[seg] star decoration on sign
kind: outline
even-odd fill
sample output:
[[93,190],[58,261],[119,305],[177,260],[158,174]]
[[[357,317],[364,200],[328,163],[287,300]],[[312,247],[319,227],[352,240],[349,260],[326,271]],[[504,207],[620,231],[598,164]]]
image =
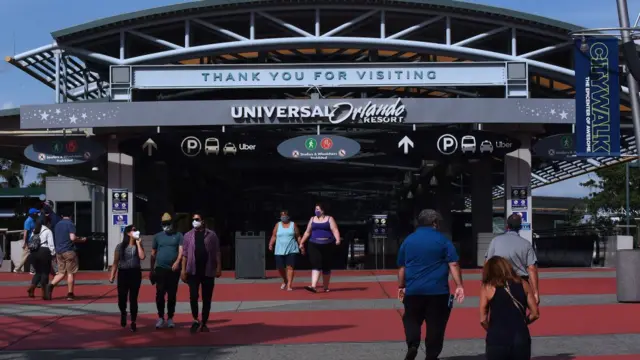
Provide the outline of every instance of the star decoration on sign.
[[59,104],[54,107],[48,105],[31,107],[27,110],[21,116],[28,121],[36,122],[47,127],[58,127],[62,128],[73,124],[80,127],[85,126],[89,127],[102,124],[105,126],[115,126],[115,121],[122,116],[120,113],[120,106],[113,104],[78,104],[70,103],[68,104]]
[[529,101],[534,99],[530,99],[527,101],[518,101],[517,104],[518,112],[526,117],[532,116],[552,119],[556,119],[566,120],[574,116],[575,109],[569,103],[562,101],[557,102],[551,106],[545,103],[543,106],[535,106],[540,102],[533,101]]

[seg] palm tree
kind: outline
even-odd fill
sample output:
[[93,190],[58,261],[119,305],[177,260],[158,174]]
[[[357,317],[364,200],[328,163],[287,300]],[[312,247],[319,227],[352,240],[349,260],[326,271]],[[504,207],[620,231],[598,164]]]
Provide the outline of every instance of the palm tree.
[[39,187],[45,187],[46,185],[46,178],[49,177],[53,177],[57,176],[57,174],[48,170],[45,170],[37,174],[37,183]]
[[6,159],[0,159],[0,178],[6,182],[10,188],[17,188],[21,187],[24,181],[24,176],[26,167],[18,162]]

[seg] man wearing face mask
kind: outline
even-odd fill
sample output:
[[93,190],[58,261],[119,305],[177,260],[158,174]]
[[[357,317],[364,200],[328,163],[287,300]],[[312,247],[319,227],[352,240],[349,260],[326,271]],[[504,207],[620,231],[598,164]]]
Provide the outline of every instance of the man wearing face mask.
[[[175,324],[173,318],[175,312],[177,291],[180,277],[180,264],[183,252],[183,235],[173,229],[173,220],[170,214],[166,213],[161,217],[162,231],[156,234],[153,239],[151,257],[150,261],[152,270],[149,278],[156,283],[156,302],[158,318],[156,325],[156,330],[165,327],[174,328]],[[167,301],[166,305],[167,315],[166,323],[164,318],[165,312],[165,295]]]
[[[200,213],[194,213],[192,217],[192,223],[193,229],[185,234],[184,239],[184,247],[181,278],[189,286],[190,300],[190,305],[193,318],[193,322],[190,330],[193,334],[198,331],[203,332],[209,332],[207,324],[211,308],[211,305],[216,278],[221,276],[221,257],[219,240],[215,232],[206,228],[203,218]],[[200,322],[198,318],[198,303],[199,291],[201,291],[202,297],[202,317]]]

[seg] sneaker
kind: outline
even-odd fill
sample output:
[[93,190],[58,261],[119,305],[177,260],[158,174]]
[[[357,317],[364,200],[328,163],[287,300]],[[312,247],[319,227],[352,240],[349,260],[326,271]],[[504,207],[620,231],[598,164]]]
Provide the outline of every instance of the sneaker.
[[175,328],[175,324],[173,320],[174,319],[169,318],[167,321],[167,327],[170,328]]
[[304,289],[308,291],[313,293],[317,293],[317,289],[315,287],[309,286],[305,286]]
[[124,328],[126,327],[127,315],[126,313],[122,314],[121,315],[120,320],[120,324],[122,328]]
[[190,328],[190,332],[192,333],[196,333],[200,327],[200,325],[199,321],[194,320]]
[[204,324],[202,324],[200,328],[200,332],[208,332],[210,331],[208,327]]
[[130,324],[130,328],[131,332],[136,332],[137,330],[137,326],[135,322],[133,322]]
[[75,300],[75,296],[74,293],[71,292],[67,294],[66,299],[66,300],[71,301]]
[[31,274],[29,275],[35,275],[35,272],[33,271],[28,272]]
[[405,360],[414,360],[417,356],[418,352],[418,348],[414,347],[410,347],[407,351],[407,353],[405,357]]
[[280,290],[285,290],[287,285],[283,283],[282,285],[281,283]]
[[156,323],[155,327],[157,328],[155,329],[160,329],[165,327],[165,323],[164,318],[159,318]]

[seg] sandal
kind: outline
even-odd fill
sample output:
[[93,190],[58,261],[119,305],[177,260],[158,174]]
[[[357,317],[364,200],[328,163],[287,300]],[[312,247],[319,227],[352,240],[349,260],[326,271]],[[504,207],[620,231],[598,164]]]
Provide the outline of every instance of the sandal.
[[305,286],[304,289],[308,291],[313,293],[317,293],[317,289],[311,286]]

